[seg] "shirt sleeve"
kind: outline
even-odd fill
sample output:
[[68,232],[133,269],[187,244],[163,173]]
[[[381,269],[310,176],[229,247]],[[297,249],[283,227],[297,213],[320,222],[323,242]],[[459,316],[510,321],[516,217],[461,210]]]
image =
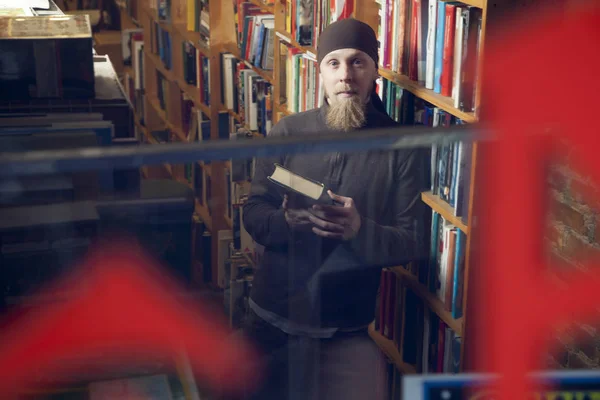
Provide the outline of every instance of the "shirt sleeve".
[[365,265],[385,267],[401,265],[411,261],[417,261],[425,258],[427,254],[425,237],[426,233],[425,226],[427,207],[421,200],[421,192],[427,188],[429,173],[427,169],[426,153],[421,148],[410,152],[399,164],[396,170],[396,178],[391,192],[394,209],[394,219],[388,224],[381,224],[362,216],[361,227],[357,235],[350,241],[350,245]]
[[[283,196],[267,178],[275,171],[274,163],[283,164],[284,155],[274,157],[256,158],[254,175],[252,179],[250,194],[243,207],[243,220],[244,228],[257,243],[266,247],[283,246],[287,245],[289,231],[282,206]],[[268,136],[282,136],[285,131],[283,120],[273,127]]]

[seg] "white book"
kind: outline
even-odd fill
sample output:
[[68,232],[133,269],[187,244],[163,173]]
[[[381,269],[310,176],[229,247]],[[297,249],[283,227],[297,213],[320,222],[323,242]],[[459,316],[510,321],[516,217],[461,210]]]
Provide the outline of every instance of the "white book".
[[224,87],[224,104],[228,109],[233,110],[234,108],[234,102],[233,77],[234,71],[233,66],[231,60],[235,57],[231,54],[225,54],[223,57],[223,63],[222,67],[223,71]]
[[454,107],[459,108],[460,104],[460,90],[462,66],[463,40],[463,20],[462,15],[463,7],[456,7],[455,30],[453,73],[452,92],[451,94],[453,99]]
[[426,88],[433,90],[434,84],[434,73],[435,51],[436,32],[437,20],[437,0],[429,0],[428,9],[429,13],[427,38],[426,71]]

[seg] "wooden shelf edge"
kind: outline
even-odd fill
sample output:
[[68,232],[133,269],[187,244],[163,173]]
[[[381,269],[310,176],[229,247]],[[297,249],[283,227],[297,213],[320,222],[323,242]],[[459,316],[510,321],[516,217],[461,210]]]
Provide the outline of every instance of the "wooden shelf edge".
[[402,361],[401,357],[396,344],[391,340],[386,338],[375,330],[375,326],[374,323],[371,323],[368,328],[368,333],[371,338],[390,360],[391,360],[401,373],[406,374],[416,374],[416,370],[414,366],[406,363]]
[[166,68],[163,63],[159,56],[153,53],[148,49],[144,48],[144,52],[147,56],[153,63],[158,70],[170,81],[178,82],[178,79],[174,71]]
[[251,3],[259,7],[260,7],[261,10],[266,12],[269,13],[274,14],[274,4],[266,4],[262,2],[259,0],[249,0],[250,2]]
[[455,319],[453,318],[451,313],[445,309],[444,303],[440,300],[423,285],[418,280],[414,275],[402,267],[397,267],[392,269],[395,274],[403,279],[403,282],[414,291],[416,295],[420,297],[427,305],[431,311],[432,311],[441,319],[458,335],[462,337],[463,331],[463,318]]
[[431,192],[422,192],[421,195],[422,201],[425,203],[435,211],[439,213],[443,218],[454,225],[459,229],[465,234],[468,234],[469,228],[467,224],[463,221],[462,217],[458,217],[454,215],[454,210],[448,203],[443,200],[437,195],[435,195]]
[[311,46],[304,46],[299,44],[296,40],[292,39],[289,32],[280,30],[275,30],[276,36],[277,36],[291,46],[297,49],[306,54],[312,59],[316,61],[317,53],[316,49]]
[[474,113],[465,112],[454,107],[451,98],[439,94],[418,84],[418,82],[413,81],[406,76],[381,67],[379,72],[382,77],[404,88],[414,94],[418,97],[436,106],[468,123],[476,123],[478,120]]
[[185,94],[191,98],[193,102],[195,107],[199,109],[210,119],[210,107],[202,102],[198,94],[199,90],[200,89],[186,82],[181,78],[178,77],[176,82],[179,87]]
[[176,32],[186,40],[192,43],[197,50],[201,52],[204,56],[210,57],[211,53],[210,49],[200,42],[200,33],[195,31],[189,31],[186,24],[181,23],[179,24],[173,24]]
[[487,0],[461,0],[461,2],[467,5],[473,6],[482,9],[487,7]]
[[121,14],[121,16],[125,15],[131,24],[136,26],[139,28],[143,27],[142,26],[140,22],[131,16],[126,8],[118,4],[117,3],[117,8],[120,10]]
[[181,142],[187,143],[189,142],[185,132],[183,132],[181,128],[168,121],[165,110],[161,109],[159,103],[155,97],[151,96],[147,98],[149,102],[156,111],[158,116],[164,123],[166,128],[175,133]]
[[234,57],[241,61],[245,63],[247,67],[251,69],[264,79],[268,81],[269,83],[274,84],[273,74],[273,70],[264,70],[253,65],[246,59],[241,57],[241,54],[236,44],[232,43],[228,43],[223,46],[223,50],[230,53],[234,55]]
[[275,103],[275,110],[282,113],[287,116],[290,115],[294,114],[294,112],[293,112],[288,109],[286,104],[283,104]]

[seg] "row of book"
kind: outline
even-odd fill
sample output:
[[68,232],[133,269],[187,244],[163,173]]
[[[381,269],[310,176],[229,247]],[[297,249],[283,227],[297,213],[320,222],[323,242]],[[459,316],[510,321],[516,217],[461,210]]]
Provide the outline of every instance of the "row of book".
[[274,63],[275,29],[275,19],[273,14],[267,13],[260,8],[248,2],[236,2],[234,5],[237,18],[235,19],[238,36],[237,44],[240,52],[240,57],[246,60],[251,64],[261,69],[268,70],[272,70]]
[[208,46],[210,42],[209,40],[210,36],[210,17],[209,0],[187,0],[187,31],[196,32],[200,33],[201,42]]
[[450,328],[424,301],[407,283],[403,274],[397,274],[391,269],[383,269],[381,274],[380,293],[374,325],[374,329],[381,335],[394,343],[402,362],[414,367],[418,373],[454,373],[459,371],[461,344],[461,336]]
[[189,41],[182,42],[183,76],[185,82],[196,87],[199,92],[199,100],[205,105],[210,106],[210,58],[205,55],[201,52]]
[[443,304],[445,309],[450,312],[453,318],[458,319],[463,315],[463,304],[464,274],[466,247],[466,234],[435,211],[432,211],[431,240],[430,259],[427,271],[428,275],[427,279],[430,291],[434,293]]
[[[202,110],[197,107],[192,93],[181,89],[178,85],[171,85],[169,79],[163,75],[160,71],[155,70],[156,82],[156,96],[160,109],[164,111],[166,120],[181,128],[179,132],[181,136],[185,136],[187,141],[206,140],[210,139],[210,129],[207,125],[209,117]],[[200,101],[205,105],[209,100],[207,90],[208,85],[202,76],[200,85],[204,87],[200,91]],[[204,75],[208,73],[206,67]],[[176,93],[171,93],[174,89]]]
[[290,46],[287,50],[285,57],[285,75],[282,79],[283,87],[285,88],[286,100],[288,111],[296,113],[308,110],[322,105],[324,97],[323,88],[320,76],[315,60],[299,50]]
[[221,90],[224,107],[237,113],[247,128],[266,136],[273,124],[273,97],[272,93],[273,87],[270,82],[263,78],[254,70],[249,68],[247,64],[239,60],[232,53],[221,53]]
[[[465,223],[468,222],[469,190],[471,186],[472,142],[457,142],[432,145],[431,154],[431,190],[433,194],[438,196],[452,207],[454,216],[461,217]],[[440,108],[424,103],[420,116],[422,124],[433,127],[449,127],[465,123]]]
[[454,216],[461,217],[466,224],[468,220],[469,191],[471,186],[470,179],[471,175],[472,143],[468,142],[453,142],[448,144],[435,144],[432,146],[431,161],[431,190],[433,194],[437,195],[451,206],[453,211]]
[[[447,144],[434,144],[431,149],[431,165],[430,174],[431,190],[433,194],[438,196],[452,207],[454,216],[461,217],[465,223],[468,222],[469,191],[471,183],[472,143],[468,142],[454,142]],[[378,92],[388,113],[393,119],[402,124],[414,124],[435,127],[444,127],[449,128],[455,125],[463,125],[464,121],[454,116],[448,112],[425,101],[387,79],[383,78],[378,84]]]
[[303,46],[309,46],[316,47],[320,33],[330,24],[336,20],[346,18],[350,16],[353,10],[354,0],[285,0],[285,29],[297,43]]
[[172,14],[171,10],[171,6],[172,0],[155,0],[150,2],[150,9],[156,9],[158,18],[160,22],[170,23]]
[[[409,271],[420,284],[426,286],[430,292],[438,298],[446,311],[455,319],[462,317],[463,313],[464,280],[465,272],[466,234],[435,211],[432,212],[429,261],[420,266],[411,266]],[[396,289],[389,281],[392,271],[384,272],[381,283],[382,303],[380,307],[380,332],[389,339],[395,339],[394,326],[394,319],[399,311],[394,308],[396,304],[387,304],[385,299],[394,298]]]
[[381,63],[386,68],[405,75],[426,88],[442,95],[452,98],[454,107],[467,112],[475,112],[475,98],[482,23],[482,9],[461,3],[445,0],[378,0],[380,7],[380,21],[379,30]]
[[153,54],[157,54],[167,70],[173,70],[173,59],[172,40],[171,33],[165,29],[157,22],[150,22],[150,50]]

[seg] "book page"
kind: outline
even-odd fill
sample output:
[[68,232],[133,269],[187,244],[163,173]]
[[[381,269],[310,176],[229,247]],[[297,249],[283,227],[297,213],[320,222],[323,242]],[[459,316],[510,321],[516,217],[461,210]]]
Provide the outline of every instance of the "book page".
[[271,176],[271,179],[293,190],[303,194],[313,199],[319,199],[323,191],[323,186],[317,183],[311,181],[280,166],[277,166],[274,172]]

